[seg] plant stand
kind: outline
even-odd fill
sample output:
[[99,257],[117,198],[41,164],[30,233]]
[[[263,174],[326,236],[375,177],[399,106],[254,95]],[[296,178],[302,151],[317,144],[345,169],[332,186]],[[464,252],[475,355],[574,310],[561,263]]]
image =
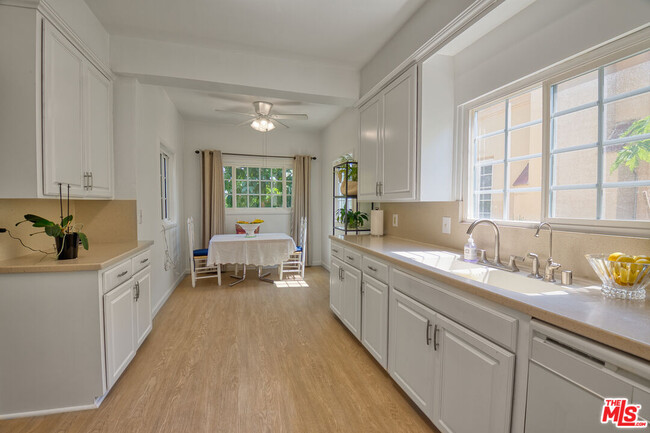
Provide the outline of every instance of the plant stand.
[[359,203],[357,197],[357,181],[350,179],[350,173],[356,173],[358,168],[358,163],[354,161],[347,161],[333,167],[333,208],[332,212],[333,230],[333,235],[364,234],[369,234],[370,230],[369,221],[361,227],[350,227],[346,224],[338,222],[336,216],[337,209],[344,209],[348,210],[359,211],[360,206],[363,207],[367,205],[369,214],[370,203]]

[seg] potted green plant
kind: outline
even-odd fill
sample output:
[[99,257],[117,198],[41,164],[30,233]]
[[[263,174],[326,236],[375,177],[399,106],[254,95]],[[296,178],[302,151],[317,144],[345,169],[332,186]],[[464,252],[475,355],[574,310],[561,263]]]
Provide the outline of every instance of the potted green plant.
[[354,229],[363,227],[365,221],[368,221],[368,214],[364,212],[358,211],[354,211],[351,209],[347,210],[343,208],[341,208],[336,211],[337,221],[344,224],[348,227],[346,228]]
[[84,233],[80,232],[80,228],[72,224],[73,216],[69,215],[63,218],[60,224],[58,224],[39,216],[31,214],[26,214],[23,221],[16,223],[16,226],[26,222],[31,222],[33,227],[44,229],[31,235],[42,233],[55,238],[57,259],[61,260],[70,259],[78,258],[78,246],[80,240],[84,249],[88,250],[89,246],[88,239]]
[[[352,196],[357,196],[358,174],[358,165],[356,164],[347,164],[342,168],[337,170],[337,176],[341,195],[346,195],[346,192],[344,184],[344,180],[347,179],[347,195]],[[356,162],[351,154],[344,154],[336,161],[337,165],[349,162]]]

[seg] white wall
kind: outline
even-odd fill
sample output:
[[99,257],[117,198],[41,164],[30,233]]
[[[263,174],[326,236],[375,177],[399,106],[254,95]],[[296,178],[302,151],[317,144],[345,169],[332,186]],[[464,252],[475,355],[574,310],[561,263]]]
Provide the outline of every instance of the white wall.
[[[280,128],[266,134],[259,133],[248,127],[239,127],[215,124],[207,122],[186,121],[184,125],[184,206],[184,218],[193,217],[195,221],[201,221],[200,190],[201,186],[200,163],[200,156],[193,152],[198,149],[212,149],[235,153],[281,155],[309,154],[319,159],[312,161],[311,192],[311,219],[309,223],[309,238],[308,247],[310,251],[312,265],[321,265],[321,204],[323,200],[321,190],[321,169],[322,161],[319,134],[315,132],[292,131]],[[275,231],[289,233],[290,227],[291,213],[279,214],[260,209],[258,213],[238,214],[227,210],[226,225],[226,232],[234,232],[234,222],[240,219],[249,220],[258,216],[265,220],[263,229],[266,233]],[[200,245],[200,224],[196,223],[195,245]],[[182,244],[186,248],[186,240]]]
[[347,109],[321,133],[322,151],[322,170],[321,181],[323,194],[322,195],[322,221],[321,248],[322,264],[329,270],[330,254],[330,241],[328,236],[332,233],[332,167],[337,159],[342,155],[352,152],[356,154],[358,145],[359,123],[359,115],[357,109]]

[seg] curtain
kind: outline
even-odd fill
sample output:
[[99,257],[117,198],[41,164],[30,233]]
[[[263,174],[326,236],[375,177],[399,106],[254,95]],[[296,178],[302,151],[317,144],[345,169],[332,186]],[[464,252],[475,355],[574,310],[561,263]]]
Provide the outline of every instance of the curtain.
[[221,150],[217,151],[203,150],[201,154],[202,196],[202,242],[203,248],[208,248],[211,237],[216,234],[224,234],[225,207],[223,169]]
[[[302,217],[306,217],[308,230],[310,233],[312,225],[310,218],[310,187],[311,165],[311,156],[305,155],[296,155],[294,159],[293,187],[292,204],[292,212],[291,235],[298,246],[300,234],[300,222]],[[302,251],[306,258],[305,263],[310,264],[310,255],[308,251]],[[307,249],[311,249],[312,242],[307,242]],[[312,238],[308,233],[308,239]]]

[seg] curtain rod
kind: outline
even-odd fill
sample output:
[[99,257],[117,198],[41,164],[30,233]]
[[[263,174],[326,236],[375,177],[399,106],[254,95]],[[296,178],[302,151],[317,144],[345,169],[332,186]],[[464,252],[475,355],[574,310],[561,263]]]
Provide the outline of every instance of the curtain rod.
[[[295,159],[295,156],[288,156],[272,155],[250,154],[236,153],[232,153],[222,152],[222,155],[239,156],[257,157],[270,158],[288,158]],[[195,150],[195,154],[199,154],[202,150]],[[316,157],[311,157],[312,160],[316,160],[318,158]]]

